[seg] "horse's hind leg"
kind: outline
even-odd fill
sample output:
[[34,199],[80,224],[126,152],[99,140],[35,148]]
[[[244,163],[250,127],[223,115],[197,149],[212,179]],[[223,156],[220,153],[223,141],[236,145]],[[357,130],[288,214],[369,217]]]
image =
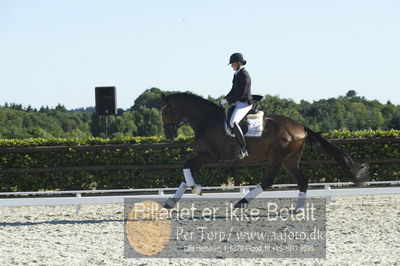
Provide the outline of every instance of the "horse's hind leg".
[[297,212],[298,211],[303,210],[306,202],[306,194],[308,187],[308,179],[302,172],[299,168],[298,162],[301,155],[297,155],[282,163],[282,165],[284,168],[292,177],[296,179],[299,191],[299,193],[296,207],[295,211]]
[[233,206],[236,208],[242,208],[244,204],[248,203],[257,196],[263,191],[272,186],[274,178],[278,169],[280,165],[280,162],[279,162],[271,160],[267,162],[267,166],[265,170],[262,183],[256,187],[246,194],[246,196],[239,201]]
[[263,180],[261,184],[262,189],[265,190],[273,185],[273,182],[276,175],[276,173],[280,165],[280,163],[276,162],[270,162],[272,163],[268,163],[264,173]]

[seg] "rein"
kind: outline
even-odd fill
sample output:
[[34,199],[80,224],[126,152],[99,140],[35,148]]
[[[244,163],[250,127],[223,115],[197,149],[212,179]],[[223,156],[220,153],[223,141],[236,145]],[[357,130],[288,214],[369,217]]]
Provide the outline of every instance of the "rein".
[[174,128],[178,129],[179,128],[185,124],[189,122],[188,121],[185,116],[184,119],[183,118],[180,122],[172,123],[165,123],[163,127],[166,129],[170,128]]

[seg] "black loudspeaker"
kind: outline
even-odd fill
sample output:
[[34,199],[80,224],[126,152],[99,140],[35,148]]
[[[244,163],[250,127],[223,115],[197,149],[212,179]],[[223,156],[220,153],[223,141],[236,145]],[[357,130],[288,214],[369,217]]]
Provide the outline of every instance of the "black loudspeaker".
[[116,115],[117,113],[116,98],[116,88],[114,87],[96,87],[95,89],[96,103],[96,113],[99,115]]

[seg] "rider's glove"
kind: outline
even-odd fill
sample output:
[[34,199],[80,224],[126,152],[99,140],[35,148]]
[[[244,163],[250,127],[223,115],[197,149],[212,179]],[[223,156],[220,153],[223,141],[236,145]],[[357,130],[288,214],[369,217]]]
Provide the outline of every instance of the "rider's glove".
[[228,99],[223,98],[220,100],[220,104],[225,107],[226,106],[229,104],[227,100]]

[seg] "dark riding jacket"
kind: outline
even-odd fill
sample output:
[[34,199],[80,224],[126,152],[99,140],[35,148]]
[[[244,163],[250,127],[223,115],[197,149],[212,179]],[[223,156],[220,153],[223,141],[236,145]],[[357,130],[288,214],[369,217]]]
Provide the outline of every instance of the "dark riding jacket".
[[230,104],[233,103],[237,101],[246,102],[250,104],[252,103],[251,86],[251,79],[246,69],[242,68],[241,70],[234,75],[232,88],[231,90],[225,97]]

